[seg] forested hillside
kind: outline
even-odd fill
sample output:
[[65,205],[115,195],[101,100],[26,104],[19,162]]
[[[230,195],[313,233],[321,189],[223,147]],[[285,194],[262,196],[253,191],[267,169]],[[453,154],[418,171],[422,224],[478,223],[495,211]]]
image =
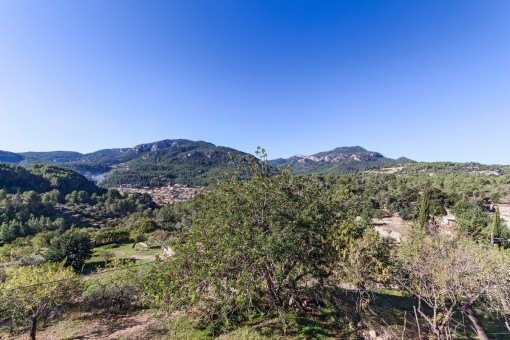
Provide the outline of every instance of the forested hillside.
[[0,162],[12,163],[16,164],[20,163],[23,159],[23,156],[20,155],[15,153],[4,151],[0,151]]
[[123,166],[118,168],[111,172],[101,184],[108,187],[116,187],[121,185],[144,186],[154,187],[157,186],[163,186],[173,183],[183,184],[191,186],[199,186],[208,185],[216,179],[225,178],[229,162],[237,156],[246,154],[233,149],[222,147],[218,147],[208,143],[191,143],[175,146],[159,151],[151,152],[140,158],[135,159]]
[[[0,162],[16,164],[29,168],[33,165],[49,164],[62,166],[76,171],[104,187],[112,188],[121,186],[144,187],[160,187],[176,183],[194,187],[207,186],[216,180],[224,178],[230,161],[234,157],[247,154],[231,148],[218,146],[207,142],[176,139],[144,144],[129,148],[106,149],[86,154],[65,151],[45,152],[29,152],[18,154],[0,151]],[[285,159],[270,160],[268,164],[276,170],[279,166],[292,165],[294,174],[307,175],[315,174],[336,176],[367,171],[375,173],[394,173],[400,175],[422,174],[448,176],[498,176],[510,173],[510,166],[496,165],[487,165],[475,163],[433,162],[416,162],[407,158],[390,159],[377,152],[370,151],[358,146],[353,147],[341,147],[307,156],[296,156]]]
[[401,167],[396,173],[400,175],[423,174],[431,176],[475,176],[496,177],[502,175],[510,174],[510,166],[506,165],[489,165],[472,162],[466,163],[444,162],[421,162],[417,163],[407,164]]
[[128,185],[137,187],[150,186],[162,186],[172,183],[177,183],[192,186],[199,186],[208,184],[215,180],[223,177],[231,156],[245,155],[247,154],[230,148],[217,146],[207,142],[176,139],[143,144],[130,148],[107,149],[85,154],[65,151],[43,152],[29,152],[18,154],[0,151],[0,162],[17,164],[28,168],[34,165],[48,164],[62,166],[79,172],[88,178],[107,187],[116,187],[122,185]]
[[149,195],[136,194],[123,195],[116,191],[100,188],[83,176],[71,170],[51,165],[36,165],[28,170],[20,166],[0,163],[0,244],[13,242],[20,238],[47,232],[53,235],[57,235],[62,232],[73,227],[90,228],[97,228],[116,219],[127,215],[131,213],[155,206]]

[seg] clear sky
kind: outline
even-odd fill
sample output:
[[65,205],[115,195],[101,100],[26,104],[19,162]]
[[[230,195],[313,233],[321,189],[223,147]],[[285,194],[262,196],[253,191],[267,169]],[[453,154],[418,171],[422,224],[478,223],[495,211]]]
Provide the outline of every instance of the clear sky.
[[73,150],[87,152],[113,147],[127,147],[163,139],[183,138],[206,141],[252,153],[259,144],[267,149],[271,158],[313,153],[341,146],[359,145],[390,157],[404,156],[421,161],[451,160],[510,164],[510,0],[451,0],[395,1],[379,0],[293,1],[206,0],[130,1],[126,0],[46,1],[1,0],[0,5],[0,150],[21,151]]

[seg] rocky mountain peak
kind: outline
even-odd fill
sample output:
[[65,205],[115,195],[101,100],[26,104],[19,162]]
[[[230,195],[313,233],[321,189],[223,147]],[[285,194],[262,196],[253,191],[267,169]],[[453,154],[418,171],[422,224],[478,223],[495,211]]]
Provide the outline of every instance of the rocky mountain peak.
[[292,157],[293,161],[299,163],[313,162],[318,163],[335,163],[344,161],[348,160],[355,161],[372,161],[378,159],[384,159],[383,155],[377,152],[368,151],[360,146],[354,146],[350,147],[338,147],[332,150],[318,153],[308,156],[296,156]]

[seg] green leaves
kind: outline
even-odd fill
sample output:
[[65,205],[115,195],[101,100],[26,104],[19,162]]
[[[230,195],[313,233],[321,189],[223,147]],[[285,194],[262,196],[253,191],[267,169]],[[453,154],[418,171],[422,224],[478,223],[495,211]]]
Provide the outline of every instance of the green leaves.
[[500,216],[499,207],[497,207],[493,217],[491,228],[491,233],[493,237],[501,237],[502,231],[502,224]]
[[482,210],[481,206],[471,201],[465,200],[461,200],[453,207],[452,211],[456,218],[456,228],[459,233],[478,241],[487,242],[487,236],[484,231],[490,222],[489,216]]
[[165,265],[148,280],[155,282],[154,277],[163,279],[161,289],[164,293],[169,309],[190,308],[208,325],[229,325],[245,319],[254,313],[283,313],[298,306],[303,293],[301,288],[304,282],[311,280],[319,281],[328,274],[328,266],[336,255],[329,233],[345,215],[343,203],[344,194],[332,195],[329,191],[331,183],[317,176],[307,177],[297,177],[284,170],[281,176],[269,176],[267,163],[248,163],[251,180],[243,181],[233,178],[218,184],[197,198],[197,214],[193,220],[191,229],[182,236],[181,246],[176,247],[176,254],[169,264]]
[[38,319],[47,315],[47,313],[56,308],[68,303],[81,292],[82,288],[81,281],[71,268],[64,268],[60,263],[48,263],[40,265],[33,265],[20,267],[17,269],[8,271],[5,281],[0,284],[0,299],[3,303],[0,307],[10,318],[16,322],[31,319],[34,327],[37,323]]
[[46,255],[46,259],[51,262],[59,262],[64,261],[65,266],[72,266],[77,271],[81,270],[86,260],[92,256],[92,246],[91,239],[88,233],[79,231],[76,228],[69,231],[54,239],[49,248]]

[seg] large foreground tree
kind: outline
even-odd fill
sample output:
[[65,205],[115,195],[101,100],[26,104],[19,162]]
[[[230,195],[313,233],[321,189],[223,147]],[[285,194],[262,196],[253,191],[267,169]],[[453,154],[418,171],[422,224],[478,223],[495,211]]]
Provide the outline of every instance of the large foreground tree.
[[149,286],[159,283],[154,289],[155,296],[171,309],[189,309],[210,325],[222,325],[242,320],[256,313],[275,314],[282,317],[287,310],[301,308],[305,285],[318,287],[328,274],[328,266],[332,264],[337,253],[330,239],[331,230],[337,227],[344,216],[346,207],[342,199],[343,193],[332,195],[327,180],[317,177],[296,177],[286,171],[277,176],[270,176],[267,164],[253,164],[248,182],[234,178],[221,183],[198,198],[198,211],[190,231],[182,237],[180,246],[176,246],[176,256],[163,268],[157,269],[156,278],[151,277]]

